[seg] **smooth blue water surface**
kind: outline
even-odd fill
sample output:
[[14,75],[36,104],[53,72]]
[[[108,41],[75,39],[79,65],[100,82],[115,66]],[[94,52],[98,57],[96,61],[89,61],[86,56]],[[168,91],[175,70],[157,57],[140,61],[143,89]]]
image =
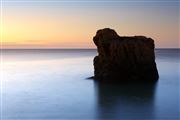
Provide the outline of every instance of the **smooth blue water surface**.
[[179,68],[180,62],[180,50],[176,49],[156,49],[156,61],[160,77],[159,81],[153,85],[145,85],[141,84],[133,85],[125,85],[127,84],[117,85],[101,84],[86,78],[93,76],[93,58],[97,54],[96,50],[57,50],[2,50],[3,63],[2,66],[3,70],[1,95],[2,99],[2,111],[1,116],[3,120],[40,120],[44,119],[49,120],[55,119],[62,120],[123,120],[176,120],[180,119],[180,102],[179,98],[180,94],[179,90],[180,72]]

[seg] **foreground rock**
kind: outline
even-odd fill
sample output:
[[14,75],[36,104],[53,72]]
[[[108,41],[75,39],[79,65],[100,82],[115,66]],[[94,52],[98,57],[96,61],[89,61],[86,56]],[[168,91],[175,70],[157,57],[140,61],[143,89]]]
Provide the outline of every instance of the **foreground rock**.
[[120,37],[114,30],[107,28],[100,30],[97,31],[96,35],[93,39],[94,42],[97,47],[98,51],[98,55],[94,59],[94,78],[97,80],[101,81],[120,82],[136,82],[140,81],[145,82],[150,82],[157,81],[159,77],[155,61],[154,44],[154,40],[150,39],[152,38],[147,38],[143,36],[125,37]]

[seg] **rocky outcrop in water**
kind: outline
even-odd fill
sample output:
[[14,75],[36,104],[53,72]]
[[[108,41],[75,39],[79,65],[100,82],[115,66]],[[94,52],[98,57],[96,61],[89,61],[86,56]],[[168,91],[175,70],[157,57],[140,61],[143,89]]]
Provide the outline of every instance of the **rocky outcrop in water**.
[[105,28],[97,31],[96,35],[93,39],[94,42],[97,47],[98,53],[98,57],[97,55],[94,59],[94,78],[97,80],[101,81],[118,82],[136,82],[140,81],[145,82],[150,82],[157,81],[159,77],[155,61],[154,45],[154,41],[153,39],[142,36],[137,36],[129,37],[119,36],[114,30],[107,28]]

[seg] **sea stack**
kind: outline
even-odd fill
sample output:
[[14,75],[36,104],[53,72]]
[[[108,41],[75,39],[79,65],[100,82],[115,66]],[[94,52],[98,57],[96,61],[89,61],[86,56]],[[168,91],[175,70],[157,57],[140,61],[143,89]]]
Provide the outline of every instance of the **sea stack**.
[[154,41],[153,39],[145,37],[146,36],[135,36],[131,37],[127,36],[119,36],[114,30],[109,28],[105,28],[105,29],[98,30],[94,38],[93,39],[94,42],[97,47],[98,52],[98,56],[95,56],[94,61],[94,79],[99,80],[97,81],[118,82],[153,82],[157,81],[159,77],[155,61],[155,57],[154,48],[155,48]]

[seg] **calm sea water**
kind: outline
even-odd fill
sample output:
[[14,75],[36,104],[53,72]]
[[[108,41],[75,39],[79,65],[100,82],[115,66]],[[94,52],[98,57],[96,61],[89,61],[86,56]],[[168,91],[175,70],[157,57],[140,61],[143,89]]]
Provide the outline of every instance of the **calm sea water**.
[[179,98],[180,94],[179,90],[180,76],[180,72],[179,68],[180,62],[180,50],[176,49],[158,49],[156,52],[156,61],[160,76],[159,81],[153,85],[119,85],[99,84],[87,78],[93,76],[93,57],[97,54],[96,50],[3,50],[3,64],[1,65],[3,69],[2,74],[1,85],[2,89],[1,93],[2,101],[1,110],[2,108],[1,117],[4,120],[26,120],[24,119],[33,120],[40,120],[44,119],[49,120],[55,119],[62,120],[123,120],[176,120],[180,119],[180,102]]

